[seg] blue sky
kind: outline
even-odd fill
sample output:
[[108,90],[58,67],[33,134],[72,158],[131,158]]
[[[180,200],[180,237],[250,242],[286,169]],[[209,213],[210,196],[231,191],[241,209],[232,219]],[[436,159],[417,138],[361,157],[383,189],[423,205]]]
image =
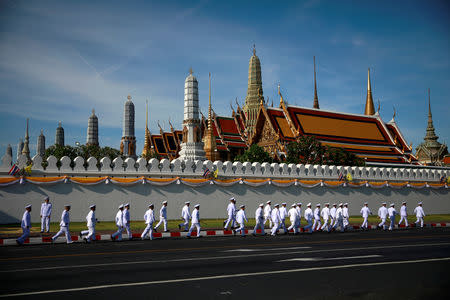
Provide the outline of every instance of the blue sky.
[[391,120],[394,105],[397,111],[396,120],[407,140],[416,147],[423,139],[427,122],[427,88],[431,88],[433,121],[441,142],[450,142],[449,100],[450,72],[450,9],[448,1],[187,1],[21,1],[5,0],[0,2],[0,153],[4,154],[9,142],[15,154],[18,139],[24,136],[26,117],[30,118],[31,153],[35,153],[37,136],[42,128],[49,145],[53,144],[58,121],[62,121],[66,136],[66,144],[85,143],[87,122],[93,107],[99,119],[99,138],[102,146],[119,147],[124,103],[129,93],[136,107],[136,135],[139,152],[143,145],[145,120],[145,100],[149,99],[150,130],[158,133],[157,120],[167,131],[169,117],[176,128],[182,128],[184,80],[191,66],[199,82],[200,104],[203,112],[207,112],[208,72],[212,72],[212,99],[214,111],[221,115],[230,115],[230,102],[237,98],[242,104],[246,96],[249,57],[254,43],[261,61],[264,96],[278,104],[277,86],[280,82],[283,95],[290,104],[311,107],[313,96],[313,56],[316,55],[319,101],[322,109],[363,114],[367,84],[367,68],[371,67],[372,87],[375,102],[380,99],[382,119]]

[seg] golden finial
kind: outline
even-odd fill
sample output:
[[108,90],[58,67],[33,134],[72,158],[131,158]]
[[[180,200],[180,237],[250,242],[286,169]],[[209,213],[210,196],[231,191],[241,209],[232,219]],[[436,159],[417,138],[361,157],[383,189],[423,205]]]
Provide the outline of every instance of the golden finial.
[[370,79],[370,68],[368,68],[368,76],[367,95],[365,109],[365,115],[374,115],[375,113],[375,112],[372,95]]
[[193,74],[193,70],[191,66],[190,68],[189,70],[189,74],[193,75],[191,74]]
[[379,115],[380,107],[380,101],[378,98],[378,105],[377,112]]
[[282,96],[281,95],[280,88],[280,83],[278,83],[278,95]]
[[92,115],[95,115],[95,109],[93,107],[92,111]]
[[392,119],[395,120],[396,114],[396,110],[394,105],[393,108],[393,115]]
[[254,43],[253,46],[253,56],[256,56],[256,47]]
[[314,66],[314,93],[313,108],[318,109],[320,108],[318,98],[317,92],[316,75],[316,71],[315,56],[313,56]]

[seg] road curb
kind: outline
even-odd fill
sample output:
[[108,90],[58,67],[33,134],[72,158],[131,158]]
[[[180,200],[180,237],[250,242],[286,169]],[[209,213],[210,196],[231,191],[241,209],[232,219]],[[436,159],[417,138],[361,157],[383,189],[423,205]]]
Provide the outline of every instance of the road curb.
[[[231,230],[207,230],[201,232],[202,237],[223,236],[234,236],[233,231]],[[188,232],[153,232],[153,239],[163,238],[186,237]],[[25,240],[23,244],[52,244],[51,237],[48,236],[44,237],[32,237]],[[10,239],[0,239],[0,246],[5,246],[16,245],[16,238]],[[442,227],[450,227],[450,223],[431,223],[423,225],[427,228]],[[111,235],[108,234],[104,235],[96,235],[96,240],[103,241],[111,241]],[[404,225],[395,225],[395,229],[399,230],[411,228],[419,228],[413,223],[407,227]],[[66,243],[65,237],[58,237],[53,243],[57,244]],[[348,231],[360,230],[361,226],[351,226],[347,227]],[[71,236],[73,242],[81,243],[84,240],[80,240],[78,236]],[[377,229],[377,225],[369,225],[367,229],[373,230]],[[255,230],[249,230],[245,229],[245,234],[253,234]],[[136,239],[140,239],[140,234],[134,233],[131,235]],[[123,238],[122,241],[129,240],[127,234],[123,234]],[[271,230],[269,229],[265,229],[265,234],[270,234]],[[192,237],[196,237],[196,230],[191,233]],[[256,234],[261,235],[261,230],[257,229]],[[301,228],[300,232],[304,232],[303,228]],[[293,229],[289,232],[293,233]],[[240,234],[236,234],[238,237]]]

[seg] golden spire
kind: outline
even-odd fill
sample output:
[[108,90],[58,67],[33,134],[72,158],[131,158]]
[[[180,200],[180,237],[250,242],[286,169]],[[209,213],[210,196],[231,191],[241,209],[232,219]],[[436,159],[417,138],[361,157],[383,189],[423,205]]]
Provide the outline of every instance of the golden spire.
[[367,95],[365,109],[365,115],[374,115],[375,113],[375,112],[372,95],[370,79],[370,67],[368,70],[368,80]]
[[142,152],[142,156],[147,156],[151,154],[151,136],[150,132],[148,128],[148,100],[146,100],[146,119],[145,132],[144,147]]
[[315,60],[315,56],[313,57],[314,63],[314,99],[313,108],[320,109],[319,104],[317,92],[316,77],[316,69]]
[[211,75],[209,72],[209,98],[208,119],[208,124],[204,137],[204,148],[207,160],[214,161],[217,159],[217,151],[216,138],[213,131],[212,124],[212,115],[211,94]]

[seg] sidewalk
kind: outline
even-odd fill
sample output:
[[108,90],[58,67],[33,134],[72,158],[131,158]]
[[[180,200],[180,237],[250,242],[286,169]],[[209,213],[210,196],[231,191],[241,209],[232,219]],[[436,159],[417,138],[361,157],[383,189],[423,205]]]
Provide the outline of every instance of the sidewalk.
[[[234,236],[233,231],[231,230],[205,230],[207,231],[201,231],[201,237],[224,236]],[[153,232],[153,238],[178,238],[187,236],[187,232],[178,232]],[[32,237],[25,240],[24,244],[51,244],[51,236],[46,236],[42,237]],[[9,238],[7,239],[0,239],[0,246],[16,245],[16,238]],[[450,227],[450,223],[431,223],[429,224],[424,224],[424,227],[430,228],[437,227]],[[96,241],[111,241],[111,234],[103,234],[101,235],[96,235]],[[407,228],[403,224],[399,226],[395,224],[395,229],[401,229],[416,228],[414,223]],[[60,235],[54,243],[65,243],[65,237]],[[359,230],[361,226],[347,226],[348,231]],[[71,236],[73,242],[84,242],[76,235]],[[141,233],[132,233],[132,239],[140,239]],[[367,229],[375,230],[377,229],[377,225],[369,225]],[[123,233],[123,241],[128,241],[128,235]],[[254,231],[245,229],[246,234],[253,234]],[[194,239],[197,233],[194,230],[191,235]],[[270,234],[270,229],[265,229],[265,234]],[[257,230],[256,234],[261,234],[261,230]],[[304,232],[303,227],[300,232]],[[238,237],[240,234],[236,234]],[[292,229],[290,232],[293,233]]]

